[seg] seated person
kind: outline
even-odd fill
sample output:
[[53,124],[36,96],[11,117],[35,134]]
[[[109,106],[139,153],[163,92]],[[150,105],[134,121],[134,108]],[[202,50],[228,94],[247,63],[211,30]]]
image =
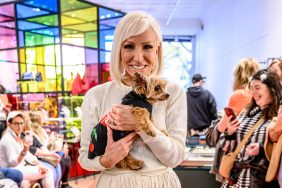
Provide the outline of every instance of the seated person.
[[22,133],[24,128],[24,117],[21,112],[13,111],[8,114],[7,121],[8,126],[5,132],[4,132],[0,141],[1,156],[0,157],[0,166],[5,167],[13,167],[23,173],[23,179],[29,181],[42,180],[42,184],[44,188],[54,188],[54,180],[52,171],[42,165],[37,158],[37,157],[30,153],[29,150],[31,143],[26,140],[21,138]]
[[4,179],[5,178],[13,180],[18,186],[19,187],[20,187],[23,180],[23,175],[19,170],[10,168],[0,168],[0,180],[2,175]]
[[30,127],[36,140],[38,141],[38,147],[40,144],[40,148],[44,148],[45,152],[47,150],[53,155],[59,155],[56,152],[63,155],[60,159],[60,165],[62,170],[61,175],[62,175],[61,182],[62,182],[61,187],[64,188],[71,188],[71,187],[68,183],[68,176],[70,168],[71,161],[69,156],[68,155],[68,148],[64,148],[64,151],[61,150],[62,148],[59,150],[55,150],[56,148],[54,147],[56,138],[52,139],[51,140],[49,136],[47,133],[43,127],[42,129],[42,119],[40,114],[35,112],[33,113],[32,113],[30,117],[31,119],[31,125]]
[[[31,122],[30,114],[27,112],[28,113],[24,113],[25,117],[25,127],[24,129],[25,133],[23,133],[26,137],[29,133],[32,141],[32,145],[30,145],[29,150],[33,155],[37,156],[39,160],[43,165],[52,170],[52,172],[54,175],[54,187],[59,187],[59,183],[61,179],[62,174],[61,170],[61,166],[59,163],[60,159],[61,161],[61,156],[59,155],[55,152],[51,152],[47,147],[43,147],[43,146],[35,136],[34,136],[32,131],[31,130],[31,126],[39,126],[34,124],[36,123]],[[50,160],[54,162],[54,164],[53,164],[47,160],[49,158],[53,160]]]

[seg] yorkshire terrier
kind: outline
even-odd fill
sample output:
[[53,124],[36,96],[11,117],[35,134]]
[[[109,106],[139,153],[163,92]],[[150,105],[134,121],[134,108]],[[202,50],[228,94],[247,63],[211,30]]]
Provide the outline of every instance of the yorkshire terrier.
[[[140,123],[139,130],[146,132],[149,136],[155,137],[155,133],[153,129],[154,123],[151,117],[152,109],[152,105],[157,102],[167,100],[170,94],[165,93],[166,81],[162,80],[158,77],[153,76],[147,77],[142,75],[138,73],[135,73],[133,79],[133,90],[131,91],[122,98],[122,104],[129,105],[133,106],[132,111],[134,116]],[[104,154],[107,142],[107,130],[105,121],[107,116],[104,116],[100,122],[93,128],[91,135],[91,142],[89,146],[88,158],[91,159]],[[128,168],[134,170],[140,170],[143,166],[144,162],[133,157],[129,154],[125,158],[115,165],[118,168]],[[131,131],[123,131],[113,130],[113,140],[116,141],[128,135]],[[166,131],[162,130],[166,135],[168,135]]]

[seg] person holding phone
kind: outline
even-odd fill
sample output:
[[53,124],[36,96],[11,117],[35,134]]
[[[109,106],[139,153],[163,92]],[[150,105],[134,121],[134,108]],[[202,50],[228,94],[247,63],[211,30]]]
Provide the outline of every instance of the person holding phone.
[[[249,92],[248,84],[249,80],[253,75],[255,73],[260,69],[260,65],[258,61],[256,59],[248,57],[249,58],[244,58],[240,60],[238,65],[236,66],[233,74],[234,76],[233,88],[233,92],[229,99],[227,106],[227,107],[232,109],[235,115],[236,116],[242,111],[245,106],[251,102],[252,96],[250,90]],[[218,124],[218,130],[223,133],[226,129],[227,122],[229,121],[228,116],[227,117],[224,113],[223,117]]]
[[0,141],[0,149],[1,147],[0,156],[0,167],[12,167],[22,172],[23,176],[23,180],[30,180],[28,181],[41,180],[42,178],[42,185],[47,188],[54,188],[54,183],[52,171],[47,168],[40,163],[36,156],[35,156],[29,152],[30,140],[27,140],[21,137],[24,129],[24,116],[21,112],[17,111],[13,111],[8,114],[7,118],[7,122],[8,126],[2,137]]
[[[259,127],[253,132],[245,146],[238,154],[234,164],[229,178],[224,181],[222,187],[230,187],[230,186],[243,188],[270,187],[279,187],[277,180],[274,180],[270,182],[266,182],[265,179],[266,174],[269,163],[265,155],[264,148],[266,137],[266,129],[269,125],[271,121],[277,114],[280,100],[282,96],[282,87],[279,82],[279,77],[274,72],[267,69],[263,69],[255,73],[249,84],[249,88],[252,95],[251,101],[244,110],[240,112],[238,116],[231,122],[231,116],[228,117],[227,129],[221,136],[219,142],[222,149],[227,153],[234,151],[238,145],[248,133],[251,128],[262,118],[262,123],[260,123]],[[255,154],[252,150],[252,145],[255,144],[259,146],[259,148]]]
[[[252,98],[252,96],[248,86],[249,79],[260,69],[260,65],[258,61],[257,60],[253,58],[248,57],[240,60],[238,64],[236,66],[233,73],[234,80],[233,83],[233,92],[228,101],[227,106],[229,108],[233,111],[235,116],[237,116],[244,108],[247,105],[251,102]],[[210,172],[211,173],[216,175],[216,180],[222,183],[223,179],[219,173],[219,167],[222,155],[224,154],[224,151],[223,151],[218,143],[216,146],[216,149],[214,162]],[[225,132],[229,121],[228,117],[224,112],[223,115],[219,122],[216,124],[217,128],[220,133]]]

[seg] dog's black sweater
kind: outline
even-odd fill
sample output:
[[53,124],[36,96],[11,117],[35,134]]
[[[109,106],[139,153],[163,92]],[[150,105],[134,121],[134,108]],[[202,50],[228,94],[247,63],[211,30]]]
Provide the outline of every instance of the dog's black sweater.
[[[107,142],[107,130],[106,126],[101,123],[98,123],[93,129],[91,135],[91,142],[89,146],[88,158],[91,159],[104,154]],[[130,91],[129,93],[125,95],[122,99],[122,104],[126,105],[130,105],[136,107],[146,108],[150,114],[151,116],[152,110],[152,104],[149,103],[146,98],[145,95],[140,95],[138,94],[134,91]],[[113,140],[116,141],[126,136],[131,132],[129,131],[123,131],[113,130]]]

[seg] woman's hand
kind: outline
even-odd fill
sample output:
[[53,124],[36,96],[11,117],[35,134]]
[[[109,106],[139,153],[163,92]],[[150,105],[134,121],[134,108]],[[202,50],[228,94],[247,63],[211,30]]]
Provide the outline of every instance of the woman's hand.
[[132,113],[132,107],[128,105],[124,105],[120,104],[122,105],[114,105],[111,110],[107,115],[107,120],[106,122],[108,126],[115,130],[128,131],[139,131],[138,126],[139,121],[136,120]]
[[223,132],[226,130],[228,122],[229,122],[228,117],[225,113],[219,122],[217,126],[218,131],[222,133]]
[[62,157],[55,152],[50,152],[50,157],[52,157],[56,159],[56,160],[60,160],[61,158]]
[[136,133],[134,132],[131,133],[125,137],[121,139],[116,142],[113,139],[113,132],[111,128],[107,126],[107,144],[104,155],[101,156],[100,161],[101,165],[107,168],[111,168],[113,167],[126,156],[127,156],[132,146],[132,145],[136,139]]
[[48,170],[48,168],[42,165],[42,164],[38,162],[37,165],[37,166],[39,170],[40,174],[46,174]]
[[277,120],[276,126],[280,126],[282,130],[282,106],[281,104],[278,111]]
[[230,116],[231,117],[226,117],[228,118],[228,122],[227,129],[226,128],[228,135],[231,135],[235,133],[240,125],[239,120],[238,122],[237,118],[232,121],[231,120],[232,117]]
[[246,148],[246,154],[250,156],[257,156],[259,153],[259,143],[251,143],[253,144],[249,144]]

